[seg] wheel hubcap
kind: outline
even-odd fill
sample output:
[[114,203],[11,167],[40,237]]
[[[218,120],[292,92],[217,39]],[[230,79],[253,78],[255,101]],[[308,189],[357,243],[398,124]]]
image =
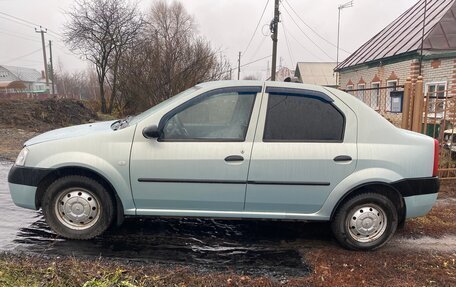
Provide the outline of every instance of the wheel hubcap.
[[383,235],[386,229],[387,223],[387,219],[386,214],[383,209],[376,205],[368,205],[357,207],[351,212],[351,216],[347,218],[347,227],[352,238],[360,242],[369,242],[373,241],[377,239]]
[[100,214],[100,209],[99,200],[88,190],[78,188],[64,191],[56,202],[55,207],[57,218],[61,223],[70,228],[73,229],[81,230],[89,228],[97,222]]

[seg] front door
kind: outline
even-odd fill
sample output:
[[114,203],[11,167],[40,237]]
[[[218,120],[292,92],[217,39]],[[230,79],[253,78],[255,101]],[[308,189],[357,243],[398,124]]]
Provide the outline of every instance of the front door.
[[146,139],[137,130],[132,149],[131,160],[131,185],[138,214],[162,214],[183,212],[198,215],[198,211],[243,211],[248,170],[261,97],[261,87],[232,87],[204,92],[166,113],[160,121],[159,127],[162,133],[159,139]]
[[352,110],[335,97],[331,97],[323,92],[310,91],[298,89],[267,88],[261,109],[257,135],[254,144],[248,180],[245,208],[245,212],[267,212],[311,214],[317,212],[321,207],[334,187],[355,170],[357,155],[356,139],[357,127],[356,117]]

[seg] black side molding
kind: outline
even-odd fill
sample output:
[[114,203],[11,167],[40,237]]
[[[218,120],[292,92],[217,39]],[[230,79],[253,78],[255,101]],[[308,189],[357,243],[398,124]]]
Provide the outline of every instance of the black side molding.
[[438,177],[428,177],[426,178],[416,178],[406,179],[395,182],[391,184],[396,190],[400,192],[403,197],[407,197],[412,196],[429,194],[438,193],[440,187],[440,183]]
[[54,169],[40,168],[31,167],[19,166],[14,165],[11,169],[8,175],[8,182],[10,183],[37,187],[41,180],[45,178],[49,174],[54,171]]

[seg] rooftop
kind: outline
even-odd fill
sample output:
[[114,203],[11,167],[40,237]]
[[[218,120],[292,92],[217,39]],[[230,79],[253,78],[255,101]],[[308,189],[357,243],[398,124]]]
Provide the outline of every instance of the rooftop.
[[336,62],[298,62],[296,69],[295,76],[299,78],[303,83],[327,86],[336,86],[336,80],[334,70],[335,65],[336,67]]
[[415,52],[421,50],[423,34],[423,22],[425,18],[423,50],[440,51],[456,50],[456,0],[419,0],[415,5],[411,7],[385,28],[363,45],[351,55],[337,66],[336,71],[350,67],[383,59],[403,54]]

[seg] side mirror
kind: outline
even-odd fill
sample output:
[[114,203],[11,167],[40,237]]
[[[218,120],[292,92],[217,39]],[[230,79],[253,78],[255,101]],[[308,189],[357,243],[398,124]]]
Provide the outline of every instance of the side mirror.
[[156,124],[151,126],[145,127],[142,132],[143,136],[148,139],[157,138],[161,137],[160,136],[160,132]]

